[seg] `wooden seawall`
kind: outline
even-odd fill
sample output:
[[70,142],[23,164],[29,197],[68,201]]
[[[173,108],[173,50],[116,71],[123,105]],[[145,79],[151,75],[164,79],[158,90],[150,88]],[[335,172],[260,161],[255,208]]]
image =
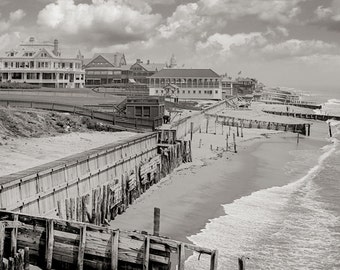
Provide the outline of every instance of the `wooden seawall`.
[[333,119],[334,120],[340,121],[340,116],[325,115],[319,114],[298,113],[289,112],[273,111],[268,110],[264,110],[265,113],[273,114],[278,115],[288,116],[297,118],[301,118],[308,119],[325,121]]
[[[4,258],[12,262],[18,251],[29,248],[29,256],[25,257],[25,267],[29,267],[28,263],[44,269],[76,269],[80,270],[84,269],[139,270],[170,270],[172,265],[176,265],[178,270],[184,270],[185,252],[187,250],[206,254],[211,257],[210,270],[217,270],[217,251],[189,244],[179,242],[166,238],[145,233],[131,232],[101,227],[89,224],[35,216],[5,211],[0,211],[0,270],[4,269],[2,262]],[[23,269],[19,267],[9,269]]]
[[127,139],[123,140],[62,159],[6,176],[0,177],[0,209],[4,209],[39,215],[55,215],[57,207],[57,202],[72,197],[78,197],[83,195],[92,190],[109,182],[114,183],[120,187],[125,183],[122,177],[124,175],[136,174],[136,170],[144,163],[146,163],[152,158],[158,155],[158,133],[146,133],[136,135]]
[[226,116],[222,115],[211,114],[207,114],[206,116],[213,119],[218,123],[228,126],[235,126],[247,128],[265,129],[283,131],[297,133],[304,135],[310,135],[310,123],[298,124],[288,124],[276,122],[261,121],[246,119],[231,117]]

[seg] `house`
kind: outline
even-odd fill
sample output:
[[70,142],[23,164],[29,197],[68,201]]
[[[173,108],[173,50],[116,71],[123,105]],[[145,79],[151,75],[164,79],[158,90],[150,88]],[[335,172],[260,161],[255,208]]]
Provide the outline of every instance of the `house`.
[[148,59],[146,63],[144,63],[141,59],[137,59],[135,63],[131,65],[130,70],[132,73],[131,75],[133,79],[137,82],[147,84],[148,82],[148,78],[156,73],[166,67],[166,64],[158,63],[151,63]]
[[96,53],[93,58],[86,61],[84,66],[86,74],[86,86],[96,86],[112,84],[123,83],[127,83],[130,76],[130,67],[127,63],[124,54],[116,52],[118,53]]
[[149,90],[151,96],[163,96],[181,99],[197,99],[220,100],[222,99],[221,77],[217,73],[210,69],[188,69],[166,68],[149,77],[148,82]]
[[6,52],[4,56],[0,57],[0,77],[2,81],[24,83],[46,87],[61,88],[83,88],[85,81],[85,73],[82,68],[83,57],[79,51],[77,57],[67,57],[63,56],[59,48],[59,43],[57,39],[52,42],[43,42],[37,41],[34,37],[30,37],[29,40],[22,43],[16,48]]

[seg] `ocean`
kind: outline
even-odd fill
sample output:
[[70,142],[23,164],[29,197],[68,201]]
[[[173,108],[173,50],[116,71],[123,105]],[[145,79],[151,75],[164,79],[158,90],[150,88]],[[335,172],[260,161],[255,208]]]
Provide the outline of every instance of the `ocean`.
[[[273,182],[272,186],[260,189],[247,196],[241,197],[230,203],[222,205],[225,214],[209,221],[199,233],[187,238],[195,244],[219,250],[218,269],[238,269],[238,257],[246,256],[246,269],[340,269],[340,124],[332,121],[333,138],[329,138],[327,123],[319,122],[313,124],[311,137],[304,138],[297,146],[295,136],[289,136],[276,140],[272,143],[263,144],[254,156],[257,161],[257,172],[248,180],[257,181]],[[340,115],[340,90],[324,90],[322,94],[310,93],[314,100],[323,104],[322,112],[331,115]],[[186,261],[186,269],[207,269],[210,261],[208,256],[194,254]],[[274,160],[280,158],[280,167],[274,168],[275,164]],[[284,148],[288,155],[283,156],[279,154]],[[282,178],[280,182],[272,178]]]

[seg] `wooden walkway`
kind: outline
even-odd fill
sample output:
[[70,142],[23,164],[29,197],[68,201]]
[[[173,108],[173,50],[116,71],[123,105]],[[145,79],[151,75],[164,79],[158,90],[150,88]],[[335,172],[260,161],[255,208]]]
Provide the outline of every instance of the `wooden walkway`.
[[274,111],[268,110],[264,110],[263,112],[271,114],[286,116],[290,116],[291,117],[308,119],[325,121],[330,120],[335,120],[340,121],[340,116],[325,115],[317,114],[299,113],[290,112]]

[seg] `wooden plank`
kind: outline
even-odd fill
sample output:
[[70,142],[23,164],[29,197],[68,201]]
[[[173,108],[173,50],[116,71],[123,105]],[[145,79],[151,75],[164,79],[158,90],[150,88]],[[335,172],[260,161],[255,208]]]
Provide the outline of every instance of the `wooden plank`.
[[47,220],[46,223],[46,269],[49,270],[52,268],[53,249],[54,241],[54,221],[52,220]]
[[5,233],[5,226],[1,221],[0,224],[0,270],[4,270],[2,262],[3,262],[4,250]]
[[85,251],[86,237],[86,225],[84,225],[80,230],[79,248],[78,253],[77,264],[77,268],[78,270],[82,270],[83,269],[84,255]]
[[118,270],[118,256],[119,240],[119,236],[120,234],[118,229],[117,231],[116,231],[112,233],[111,256],[111,270]]
[[179,258],[178,265],[178,270],[184,270],[185,256],[185,247],[183,243],[181,243],[180,245],[179,243],[178,250],[179,250],[178,255],[178,260]]
[[144,244],[144,255],[143,266],[143,270],[148,270],[149,268],[150,251],[150,240],[149,236],[146,236]]

